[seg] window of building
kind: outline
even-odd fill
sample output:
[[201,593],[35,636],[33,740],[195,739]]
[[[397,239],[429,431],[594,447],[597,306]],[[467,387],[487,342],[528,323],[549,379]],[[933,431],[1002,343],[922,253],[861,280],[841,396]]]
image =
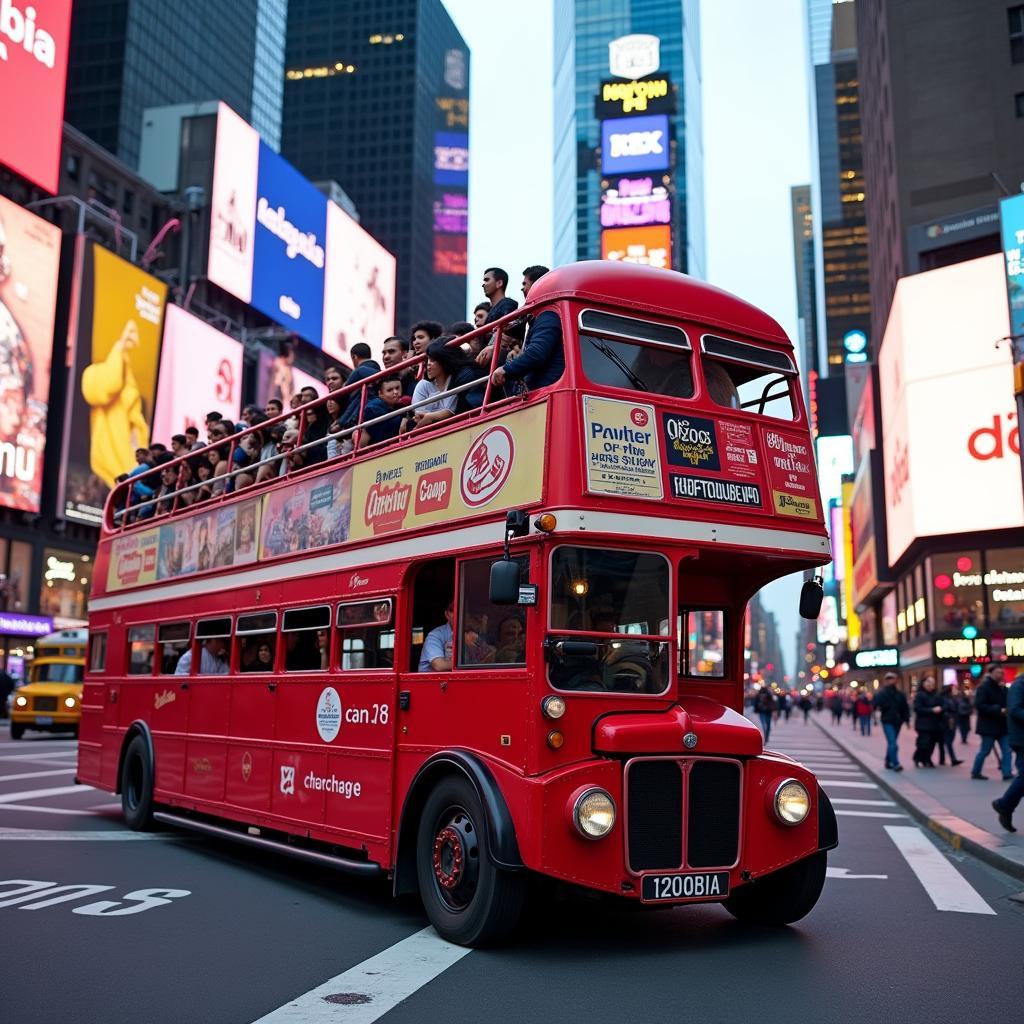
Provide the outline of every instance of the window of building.
[[340,647],[340,666],[342,670],[393,668],[395,633],[392,619],[394,603],[389,599],[339,605],[337,611],[337,623]]
[[191,624],[187,621],[169,623],[163,623],[159,626],[157,636],[160,646],[159,675],[173,675],[181,657],[188,649],[191,635]]
[[[525,665],[525,652],[526,622],[523,610],[513,606],[497,606],[490,603],[489,596],[491,557],[463,563],[460,568],[459,613],[460,624],[458,666],[468,668],[495,665]],[[524,556],[513,560],[519,565],[520,582],[527,583],[529,578],[529,559]]]
[[91,672],[100,673],[105,672],[105,664],[107,645],[107,632],[91,632],[89,639],[89,666]]
[[680,617],[681,633],[680,640],[680,674],[689,677],[718,679],[725,677],[725,611],[719,610],[687,610]]
[[1018,627],[1024,625],[1024,548],[993,549],[986,552],[984,582],[987,597],[989,622],[992,627],[1011,626]]
[[285,650],[285,670],[289,672],[310,671],[325,671],[330,665],[331,610],[328,605],[297,609],[290,609],[284,612],[282,628]]
[[88,598],[91,582],[93,561],[89,555],[57,549],[45,548],[43,554],[43,565],[39,599],[40,612],[45,615],[84,620],[86,616]]
[[966,626],[982,627],[985,623],[985,592],[980,551],[968,551],[932,556],[929,560],[928,576],[930,584],[933,625],[936,630],[959,630]]
[[239,670],[244,673],[253,672],[272,672],[275,667],[277,620],[277,612],[262,612],[248,615],[239,615],[236,626],[239,650]]
[[128,670],[127,675],[152,675],[156,631],[154,626],[147,626],[133,627],[128,630],[128,643],[129,649]]
[[19,541],[9,541],[0,537],[0,611],[24,611],[27,607],[27,595],[30,584],[32,549],[29,544]]
[[1024,4],[1008,8],[1008,27],[1011,59],[1012,63],[1024,63]]

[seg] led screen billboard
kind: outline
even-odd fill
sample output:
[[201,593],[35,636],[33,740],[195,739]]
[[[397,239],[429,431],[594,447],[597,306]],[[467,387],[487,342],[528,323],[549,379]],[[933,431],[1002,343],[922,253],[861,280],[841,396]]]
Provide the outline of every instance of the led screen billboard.
[[604,191],[601,198],[600,217],[601,226],[605,228],[642,226],[671,223],[671,202],[667,188],[660,184],[656,185],[651,177],[623,178],[616,181],[612,187]]
[[1017,194],[1000,200],[1000,214],[1002,243],[1005,267],[1007,294],[1010,313],[1011,334],[1016,335],[1024,334],[1024,243],[1024,194]]
[[622,228],[608,229],[601,232],[602,259],[619,260],[662,268],[671,268],[671,230],[669,225],[637,228]]
[[631,117],[606,120],[601,123],[601,169],[603,174],[627,174],[632,172],[666,170],[670,167],[669,120],[667,114],[653,116]]
[[43,469],[61,233],[59,228],[0,196],[0,505],[31,512],[39,512]]
[[0,121],[0,162],[49,192],[54,194],[58,188],[71,9],[71,0],[1,0],[0,5],[0,93],[3,97]]
[[434,183],[440,185],[459,186],[468,187],[469,163],[469,137],[467,133],[456,133],[439,131],[435,133],[434,158]]
[[900,279],[896,290],[879,357],[885,492],[889,563],[894,564],[917,537],[1024,527],[1024,513],[1010,355],[1007,347],[994,344],[1009,331],[1002,255],[997,254]]
[[264,409],[267,401],[272,398],[280,399],[287,410],[293,396],[305,387],[313,387],[319,397],[326,393],[326,387],[321,382],[311,375],[294,366],[294,355],[289,349],[279,355],[264,351],[260,353],[258,361],[255,404]]
[[71,360],[64,428],[60,505],[68,519],[99,523],[105,498],[119,475],[129,472],[136,465],[135,450],[150,443],[161,332],[167,289],[162,282],[83,236],[76,237],[75,281],[77,314],[69,325],[69,355]]
[[243,361],[243,345],[175,305],[169,305],[166,309],[152,438],[169,446],[172,435],[183,433],[187,426],[197,427],[203,433],[206,414],[212,410],[219,411],[224,418],[237,422],[240,416]]

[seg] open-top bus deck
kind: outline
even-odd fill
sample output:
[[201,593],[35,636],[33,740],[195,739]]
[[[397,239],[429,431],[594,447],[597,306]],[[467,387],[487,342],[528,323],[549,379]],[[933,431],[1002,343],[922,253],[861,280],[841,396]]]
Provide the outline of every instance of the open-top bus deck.
[[[471,945],[495,940],[514,924],[531,874],[646,903],[719,901],[741,919],[788,923],[812,909],[824,880],[826,851],[837,843],[835,815],[809,770],[764,748],[760,732],[742,716],[745,608],[752,595],[773,578],[824,564],[830,555],[791,344],[774,320],[740,300],[679,274],[622,264],[584,263],[554,270],[534,285],[526,308],[499,322],[492,367],[518,318],[552,310],[560,319],[566,371],[552,387],[506,396],[482,377],[475,405],[435,425],[366,447],[358,430],[344,455],[301,466],[285,458],[280,478],[188,504],[194,484],[141,504],[124,485],[108,500],[90,607],[90,656],[83,701],[78,778],[121,795],[126,820],[139,829],[157,819],[358,871],[390,873],[397,893],[419,890],[430,919],[445,937]],[[323,438],[307,429],[322,401],[301,409],[299,449],[322,455]],[[387,370],[340,393],[365,401]]]

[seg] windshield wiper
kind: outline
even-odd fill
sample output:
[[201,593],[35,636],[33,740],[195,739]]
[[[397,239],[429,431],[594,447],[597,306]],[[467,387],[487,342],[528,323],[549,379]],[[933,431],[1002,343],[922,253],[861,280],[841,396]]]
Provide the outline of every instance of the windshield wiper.
[[643,381],[625,362],[616,352],[598,339],[592,337],[587,339],[601,352],[617,366],[623,374],[631,383],[635,389],[646,392],[650,390]]

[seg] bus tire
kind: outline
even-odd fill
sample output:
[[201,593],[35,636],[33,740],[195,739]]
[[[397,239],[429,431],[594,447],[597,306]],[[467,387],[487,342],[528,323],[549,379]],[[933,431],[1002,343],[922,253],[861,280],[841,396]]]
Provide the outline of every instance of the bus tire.
[[12,740],[20,740],[23,736],[26,728],[23,723],[19,723],[11,722],[10,729],[10,735]]
[[148,744],[142,735],[136,734],[130,742],[126,750],[121,769],[121,795],[122,811],[125,822],[133,831],[148,831],[152,826],[153,780],[154,772]]
[[441,779],[426,800],[417,828],[416,865],[420,894],[427,916],[440,935],[448,941],[464,946],[481,947],[498,943],[511,932],[520,918],[526,893],[525,876],[521,873],[498,868],[492,861],[485,813],[475,789],[467,779],[451,774]]
[[811,856],[736,889],[722,905],[739,921],[751,924],[781,926],[800,920],[813,909],[821,893],[826,875],[827,853],[820,851]]

